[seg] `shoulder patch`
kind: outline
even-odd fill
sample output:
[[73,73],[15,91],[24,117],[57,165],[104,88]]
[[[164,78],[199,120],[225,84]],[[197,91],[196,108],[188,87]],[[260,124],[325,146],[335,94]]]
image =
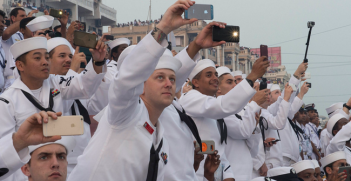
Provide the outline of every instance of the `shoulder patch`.
[[0,101],[2,101],[6,103],[7,104],[9,104],[9,101],[4,98],[0,97]]

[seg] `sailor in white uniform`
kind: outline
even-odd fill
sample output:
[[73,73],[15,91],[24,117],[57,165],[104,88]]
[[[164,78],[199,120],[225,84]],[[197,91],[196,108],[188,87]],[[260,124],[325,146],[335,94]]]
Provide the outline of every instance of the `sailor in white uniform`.
[[[260,105],[267,101],[268,92],[264,90],[255,96],[254,96],[252,101],[245,107],[242,115],[234,114],[225,118],[224,119],[226,125],[228,130],[227,144],[225,148],[225,153],[230,164],[231,164],[231,168],[235,176],[235,181],[245,181],[251,179],[251,174],[253,167],[251,160],[250,148],[247,141],[255,134],[258,136],[257,140],[260,140],[260,132],[254,132],[257,124],[255,117],[256,115],[261,109]],[[223,66],[216,69],[219,79],[219,86],[217,93],[217,97],[224,95],[236,86],[233,76],[229,68]],[[253,147],[256,151],[256,157],[259,144],[258,146],[257,142]],[[247,164],[240,164],[245,163]]]
[[326,150],[327,155],[337,151],[344,151],[346,155],[347,161],[349,163],[351,163],[351,147],[350,143],[351,135],[351,131],[350,129],[351,125],[349,121],[341,114],[339,113],[334,115],[329,119],[327,127],[328,132],[334,135],[330,142]]
[[346,156],[344,151],[338,151],[327,155],[320,160],[320,161],[322,165],[321,169],[322,168],[326,176],[326,181],[342,180],[346,180],[348,174],[344,173],[346,172],[340,172],[339,174],[339,167],[344,167],[348,166],[348,165],[346,161]]
[[311,145],[312,143],[313,150],[312,159],[319,160],[320,160],[321,157],[320,154],[321,147],[320,149],[320,142],[318,133],[318,129],[314,121],[318,120],[317,116],[318,114],[316,109],[315,108],[315,104],[313,103],[305,106],[305,108],[307,112],[309,118],[309,122],[305,125],[306,127],[306,131],[310,137],[311,142],[312,141]]
[[40,37],[34,37],[18,42],[11,47],[11,52],[16,60],[16,64],[21,75],[1,96],[0,109],[4,111],[0,120],[2,126],[0,128],[0,137],[16,132],[27,116],[42,110],[60,112],[67,112],[68,105],[65,105],[65,100],[69,100],[83,98],[90,98],[96,91],[102,80],[104,75],[103,70],[107,66],[98,66],[103,60],[103,56],[101,60],[101,52],[106,53],[103,51],[105,46],[100,46],[101,42],[98,43],[98,49],[94,50],[94,67],[91,63],[87,68],[87,73],[83,75],[73,76],[69,77],[50,75],[49,70],[47,48],[47,42],[46,38]]
[[112,82],[114,77],[117,73],[118,72],[117,67],[118,64],[117,61],[119,58],[123,50],[125,50],[130,44],[131,43],[129,39],[125,38],[119,38],[110,42],[108,45],[110,49],[110,55],[111,59],[110,62],[107,67],[107,72],[104,79],[108,82]]
[[[339,113],[343,115],[347,119],[349,119],[349,111],[348,109],[343,107],[343,104],[345,103],[340,102],[339,103],[335,103],[330,106],[331,107],[326,108],[326,111],[328,115],[329,119],[334,115]],[[333,135],[328,132],[327,129],[323,129],[320,136],[321,147],[321,151],[323,155],[322,157],[326,154],[326,150],[330,142],[330,141],[333,137]],[[326,125],[327,127],[327,124]]]
[[168,33],[182,25],[188,24],[194,22],[194,20],[185,20],[181,18],[181,12],[190,7],[194,3],[188,2],[178,1],[168,9],[160,23],[155,28],[152,32],[144,37],[126,58],[121,65],[119,73],[114,78],[109,90],[109,103],[100,119],[99,126],[94,136],[89,143],[82,156],[78,157],[78,163],[68,179],[73,181],[80,180],[114,180],[116,179],[134,181],[146,180],[151,181],[164,180],[165,169],[168,163],[172,161],[172,157],[169,153],[169,145],[167,140],[164,136],[165,130],[163,126],[164,121],[159,118],[163,110],[171,104],[175,95],[176,85],[176,73],[182,65],[179,60],[171,56],[166,55],[162,56],[168,44],[165,38]]
[[11,25],[5,29],[2,36],[1,37],[1,43],[5,53],[5,58],[7,62],[4,74],[5,80],[5,85],[4,89],[8,88],[9,87],[14,83],[15,79],[13,75],[13,70],[15,67],[15,60],[11,52],[10,53],[10,48],[13,44],[22,40],[24,40],[24,38],[23,34],[19,31],[20,29],[20,22],[22,19],[27,17],[25,10],[22,8],[14,8],[10,13],[10,17]]
[[[73,152],[67,157],[68,163],[68,175],[69,175],[77,163],[77,159],[83,152],[88,143],[91,138],[90,127],[90,119],[89,115],[95,115],[99,113],[108,103],[108,95],[107,97],[109,86],[110,84],[105,82],[101,80],[101,83],[99,87],[92,97],[88,99],[84,99],[68,100],[66,104],[69,106],[69,110],[63,114],[66,115],[82,115],[84,119],[84,130],[85,130],[83,135],[75,136],[74,137],[77,143],[75,148]],[[85,54],[79,51],[79,47],[77,47],[75,53],[73,54],[73,49],[68,41],[65,38],[58,37],[48,40],[47,44],[48,48],[50,65],[51,65],[50,74],[71,76],[75,76],[80,75],[74,71],[79,71],[81,62],[85,62],[86,60]],[[85,70],[81,74],[86,74]]]
[[[223,178],[226,180],[233,180],[235,177],[230,168],[230,164],[226,158],[225,151],[227,136],[227,129],[225,125],[224,118],[237,113],[243,109],[256,92],[252,87],[257,78],[261,77],[265,72],[264,67],[268,66],[268,62],[264,61],[265,57],[260,57],[254,65],[252,73],[248,76],[247,80],[243,81],[225,95],[217,97],[214,97],[218,88],[218,80],[215,65],[212,60],[207,59],[199,61],[189,77],[194,89],[188,92],[180,98],[179,102],[185,110],[194,120],[199,130],[200,137],[205,140],[215,140],[215,147],[221,157],[221,163],[224,167],[223,172]],[[203,167],[204,161],[202,161],[197,172],[198,179],[202,180],[204,176],[203,173]]]
[[292,166],[295,170],[299,178],[303,180],[304,181],[317,181],[317,178],[315,176],[315,166],[312,160],[302,160],[292,165]]
[[294,168],[290,167],[279,167],[271,169],[270,169],[267,174],[268,177],[277,181],[301,181],[301,179],[299,179]]
[[[5,80],[4,73],[7,62],[7,60],[5,58],[5,53],[3,47],[3,46],[0,42],[0,95],[5,85]],[[0,11],[0,36],[2,36],[4,29],[4,19],[6,16],[5,12],[1,10]]]
[[3,180],[11,176],[8,180],[13,181],[17,181],[18,177],[17,179],[11,175],[17,171],[30,160],[30,158],[28,146],[33,145],[49,142],[53,142],[61,138],[60,136],[46,137],[43,136],[43,128],[42,124],[48,122],[48,116],[52,117],[53,119],[57,119],[57,115],[62,115],[51,112],[47,112],[41,111],[40,113],[36,113],[28,117],[19,128],[17,132],[12,134],[9,134],[1,138],[0,139],[0,180]]

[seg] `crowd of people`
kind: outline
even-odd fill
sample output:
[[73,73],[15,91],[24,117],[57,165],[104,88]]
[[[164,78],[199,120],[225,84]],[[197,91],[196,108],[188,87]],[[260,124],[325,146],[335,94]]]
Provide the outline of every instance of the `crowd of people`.
[[133,23],[133,21],[126,23],[119,23],[115,26],[118,27],[122,27],[131,26],[129,25],[134,26],[145,26],[153,24],[153,23],[157,24],[161,21],[161,17],[160,19],[152,20],[140,21],[140,19],[138,20],[135,19]]
[[[345,181],[348,173],[338,171],[351,163],[351,126],[350,119],[351,99],[344,103],[335,103],[326,109],[330,119],[324,128],[320,127],[318,112],[313,103],[304,103],[304,96],[309,92],[309,84],[305,82],[304,75],[309,63],[301,63],[283,89],[278,84],[267,84],[262,78],[270,65],[266,56],[259,57],[253,65],[250,73],[244,74],[240,71],[232,71],[224,66],[216,66],[212,60],[206,59],[201,60],[199,50],[224,45],[224,41],[216,42],[212,40],[212,27],[225,28],[226,23],[218,22],[208,23],[191,43],[179,53],[168,49],[167,34],[181,26],[193,23],[198,19],[183,19],[182,13],[196,3],[189,0],[179,0],[168,8],[159,23],[136,45],[132,45],[128,38],[119,38],[108,42],[104,35],[97,41],[96,46],[85,51],[74,44],[74,31],[80,30],[75,21],[67,27],[69,16],[66,11],[59,20],[62,25],[52,28],[54,18],[48,15],[32,17],[33,13],[26,14],[22,8],[14,8],[9,15],[12,24],[4,30],[3,20],[7,15],[0,10],[1,57],[0,93],[0,180],[11,181],[44,181],[48,180],[69,181],[111,181],[115,180],[132,181],[251,181],[299,181]],[[76,136],[44,136],[43,127],[51,120],[56,120],[62,116],[83,116],[84,133]],[[98,125],[96,132],[91,137],[90,126],[94,120]],[[60,37],[50,35],[50,28],[59,33]]]

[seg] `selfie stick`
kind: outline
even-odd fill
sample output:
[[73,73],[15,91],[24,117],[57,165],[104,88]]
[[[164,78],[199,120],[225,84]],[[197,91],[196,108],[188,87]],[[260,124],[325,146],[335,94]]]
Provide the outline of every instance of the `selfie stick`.
[[312,29],[314,25],[314,21],[312,26],[310,25],[308,25],[309,29],[308,40],[307,38],[306,48],[304,60],[304,63],[307,63],[308,62],[307,55],[308,50],[309,46],[310,38]]

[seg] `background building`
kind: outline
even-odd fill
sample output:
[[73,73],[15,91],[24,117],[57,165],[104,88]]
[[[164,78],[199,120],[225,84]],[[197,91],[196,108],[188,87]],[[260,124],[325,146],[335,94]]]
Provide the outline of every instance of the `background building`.
[[[111,26],[116,24],[116,17],[117,11],[114,9],[105,5],[99,0],[0,0],[0,3],[2,3],[2,8],[8,15],[13,8],[17,7],[21,7],[25,9],[27,14],[34,9],[38,9],[40,12],[34,15],[39,16],[45,14],[42,12],[46,9],[48,10],[51,8],[57,9],[61,9],[65,10],[70,13],[70,20],[73,21],[78,20],[86,23],[86,31],[91,32],[93,31],[97,33],[101,36],[103,31],[102,28],[104,26]],[[55,19],[54,26],[60,24]]]

